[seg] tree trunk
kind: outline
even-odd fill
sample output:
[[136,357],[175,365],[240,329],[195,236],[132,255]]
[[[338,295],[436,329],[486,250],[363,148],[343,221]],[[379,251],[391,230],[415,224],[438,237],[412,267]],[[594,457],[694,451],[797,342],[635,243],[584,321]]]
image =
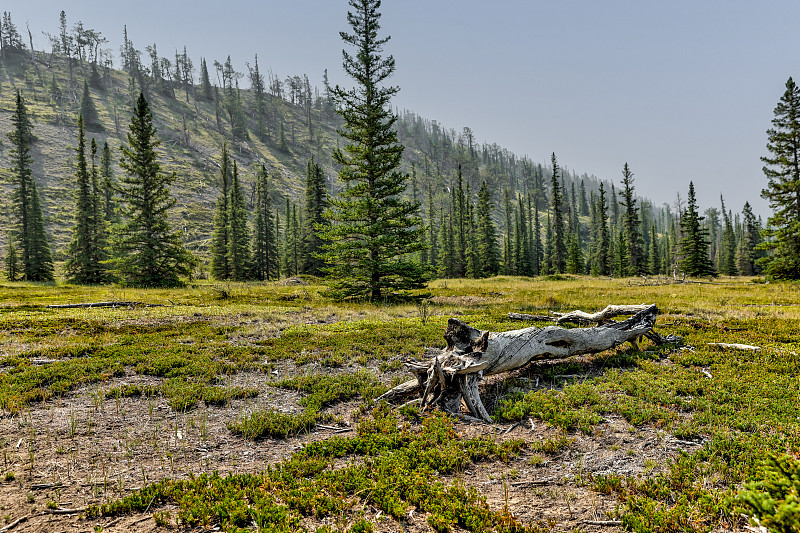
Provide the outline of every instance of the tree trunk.
[[[435,405],[450,413],[459,415],[462,399],[473,417],[491,422],[490,416],[484,407],[478,389],[478,384],[482,377],[520,368],[535,360],[564,358],[576,355],[601,352],[630,341],[635,347],[637,338],[645,336],[657,343],[678,341],[677,336],[664,338],[653,331],[658,310],[656,305],[644,306],[625,306],[633,316],[626,321],[605,323],[596,327],[567,329],[556,326],[534,327],[504,332],[480,331],[457,319],[450,317],[445,337],[448,346],[427,362],[410,361],[405,364],[417,377],[392,389],[378,399],[393,401],[421,391],[420,401],[423,408]],[[584,314],[576,316],[573,311],[573,317],[585,318],[591,316],[599,319],[603,312],[592,315]],[[613,306],[617,315],[621,306]]]

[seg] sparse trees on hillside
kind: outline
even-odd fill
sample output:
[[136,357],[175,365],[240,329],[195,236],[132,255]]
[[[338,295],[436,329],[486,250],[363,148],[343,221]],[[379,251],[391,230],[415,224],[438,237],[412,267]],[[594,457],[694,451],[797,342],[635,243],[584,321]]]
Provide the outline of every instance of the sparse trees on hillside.
[[176,179],[174,174],[170,175],[162,172],[156,149],[160,143],[156,136],[156,131],[152,123],[152,114],[144,95],[140,93],[135,107],[127,137],[128,144],[122,146],[121,168],[126,172],[120,179],[120,194],[124,204],[125,219],[115,236],[114,249],[116,254],[115,263],[123,279],[133,286],[150,287],[180,286],[180,276],[190,275],[195,259],[183,246],[179,233],[172,231],[168,219],[168,210],[176,204],[167,187]]
[[425,285],[425,269],[411,257],[424,246],[421,238],[424,231],[417,204],[400,198],[406,187],[407,176],[399,171],[403,150],[393,126],[396,120],[390,108],[390,99],[399,90],[395,87],[385,87],[381,85],[395,70],[394,58],[380,55],[388,38],[379,38],[380,0],[349,0],[353,10],[347,14],[353,33],[341,33],[343,40],[357,50],[355,57],[344,51],[344,70],[358,83],[354,89],[346,90],[337,86],[333,91],[345,124],[340,133],[347,142],[345,148],[333,150],[333,158],[341,167],[339,178],[349,186],[336,198],[331,200],[332,208],[326,214],[333,223],[323,235],[327,241],[325,259],[330,266],[327,271],[333,279],[330,286],[331,295],[340,299],[367,298],[377,302],[393,291],[420,288]]

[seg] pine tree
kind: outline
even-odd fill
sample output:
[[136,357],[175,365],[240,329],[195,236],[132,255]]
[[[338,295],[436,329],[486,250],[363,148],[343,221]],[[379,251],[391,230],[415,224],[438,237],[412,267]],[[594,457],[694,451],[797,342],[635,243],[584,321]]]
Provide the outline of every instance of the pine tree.
[[455,277],[454,257],[453,248],[454,244],[453,231],[453,224],[452,209],[446,219],[443,214],[440,225],[439,242],[440,243],[439,250],[438,266],[437,275],[441,278],[450,278]]
[[202,99],[206,101],[210,101],[214,100],[214,91],[211,84],[208,70],[207,65],[205,58],[201,58],[201,66],[200,87],[201,91]]
[[553,235],[552,254],[552,271],[555,273],[563,273],[566,269],[566,258],[567,254],[565,228],[563,216],[563,191],[558,179],[559,169],[554,152],[551,157],[551,162],[553,171],[551,182],[551,209],[553,214],[552,227]]
[[14,245],[12,241],[9,241],[7,247],[4,262],[6,279],[13,282],[18,280],[21,270],[18,256]]
[[256,194],[255,217],[252,248],[253,252],[252,264],[253,272],[253,277],[259,281],[277,279],[279,274],[278,269],[277,236],[275,232],[273,209],[271,198],[269,193],[268,174],[266,167],[261,165],[256,184]]
[[12,198],[17,219],[13,233],[13,237],[19,245],[23,270],[23,279],[27,281],[53,281],[53,261],[44,227],[41,202],[31,168],[32,160],[30,153],[30,145],[33,141],[32,125],[27,115],[27,109],[19,91],[17,91],[15,110],[11,118],[12,130],[8,135],[13,146],[8,155],[12,163],[11,171],[12,179],[16,186]]
[[732,220],[732,214],[726,210],[723,197],[720,196],[723,219],[723,227],[719,255],[719,272],[724,275],[733,276],[737,275],[738,271],[736,265],[736,240]]
[[239,179],[238,166],[234,160],[230,190],[228,225],[228,237],[227,262],[230,269],[230,278],[235,281],[243,281],[248,279],[251,271],[250,262],[250,237],[248,227],[248,215],[243,191]]
[[598,198],[595,209],[596,214],[594,222],[593,232],[594,236],[594,252],[591,270],[592,274],[604,276],[611,273],[610,265],[612,256],[610,252],[611,242],[611,238],[609,233],[607,204],[605,195],[604,184],[600,182]]
[[658,238],[655,225],[654,224],[650,226],[650,245],[648,259],[648,270],[650,274],[655,275],[661,274],[661,256],[658,244]]
[[634,195],[633,175],[626,161],[623,167],[622,192],[622,200],[619,204],[624,207],[623,220],[623,225],[625,233],[625,256],[626,263],[623,267],[625,275],[637,275],[645,273],[646,267],[644,259],[642,236],[640,230],[639,210],[636,205],[636,199]]
[[545,229],[545,243],[542,270],[541,274],[545,275],[555,273],[554,262],[554,234],[552,228],[551,217],[549,211],[548,214]]
[[86,131],[101,132],[104,130],[103,126],[99,119],[98,113],[90,94],[88,83],[84,80],[84,84],[80,107],[80,114],[83,119]]
[[428,226],[427,230],[428,238],[428,248],[429,264],[430,270],[434,272],[437,270],[438,260],[438,246],[436,218],[434,207],[433,193],[430,185],[428,188]]
[[266,119],[268,111],[267,104],[265,83],[264,78],[259,69],[258,56],[255,56],[254,66],[250,71],[250,83],[255,105],[254,110],[256,127],[254,132],[259,139],[266,139],[268,132]]
[[497,230],[491,216],[492,206],[490,193],[486,182],[484,180],[478,193],[478,202],[476,210],[477,218],[477,236],[478,246],[477,251],[479,274],[482,276],[494,276],[499,272],[500,264],[500,256],[497,239]]
[[538,210],[534,199],[533,206],[533,222],[532,231],[533,235],[532,242],[532,267],[533,275],[538,276],[542,274],[544,249],[542,244],[541,233],[542,230]]
[[211,241],[211,273],[214,278],[220,280],[230,279],[232,275],[232,268],[229,261],[230,237],[229,233],[230,227],[229,218],[230,212],[231,164],[227,144],[223,144],[220,166],[221,187],[214,217]]
[[709,249],[708,230],[702,227],[701,222],[705,217],[700,216],[697,208],[694,185],[690,182],[686,208],[681,219],[680,224],[683,237],[679,245],[681,257],[680,266],[687,275],[696,277],[709,276],[715,276],[716,274],[708,254]]
[[768,186],[761,191],[761,196],[769,201],[773,214],[767,221],[768,230],[764,230],[764,236],[769,238],[759,246],[763,249],[772,250],[773,254],[764,260],[766,274],[776,279],[800,279],[800,90],[791,77],[786,81],[786,89],[775,109],[771,128],[767,130],[768,140],[767,148],[771,155],[760,158],[765,164],[763,171],[768,180]]
[[333,223],[325,233],[327,270],[332,278],[330,294],[339,299],[368,298],[376,302],[393,291],[420,288],[425,286],[425,269],[411,257],[424,245],[421,238],[424,231],[418,205],[400,198],[406,187],[407,176],[398,171],[403,151],[393,126],[397,119],[389,107],[391,98],[399,88],[380,86],[395,70],[394,58],[380,55],[388,38],[378,38],[380,0],[349,0],[354,11],[348,13],[348,21],[354,33],[341,33],[343,40],[358,49],[355,57],[343,51],[345,72],[359,83],[355,89],[345,90],[337,86],[333,91],[345,126],[339,133],[348,141],[344,150],[336,149],[333,153],[334,161],[341,166],[339,178],[350,186],[331,202],[333,208],[326,213]]
[[325,178],[322,167],[315,162],[313,156],[307,164],[304,223],[302,232],[303,248],[303,262],[302,269],[304,273],[316,276],[322,275],[324,263],[320,257],[322,250],[322,242],[320,234],[327,222],[323,215],[328,206]]
[[102,183],[103,217],[108,225],[119,222],[118,209],[118,202],[116,196],[116,186],[112,166],[112,159],[111,150],[107,142],[104,142],[101,154],[100,173],[100,178]]
[[128,145],[123,145],[120,165],[126,175],[120,178],[120,194],[125,205],[124,210],[125,220],[120,226],[115,238],[114,249],[116,254],[115,263],[124,280],[130,285],[144,287],[164,287],[181,285],[180,276],[190,275],[195,259],[183,246],[179,234],[171,230],[168,221],[168,211],[175,203],[169,192],[169,186],[176,178],[174,174],[170,175],[162,173],[156,149],[160,143],[156,136],[156,131],[152,123],[152,114],[143,93],[139,94],[127,137]]
[[749,202],[745,202],[742,214],[742,233],[737,250],[737,267],[741,275],[754,275],[760,273],[760,266],[757,261],[763,256],[763,252],[757,248],[761,241],[760,228],[757,220],[753,213]]
[[78,146],[76,150],[76,168],[77,192],[73,238],[68,247],[68,259],[65,265],[66,276],[70,282],[80,284],[100,284],[109,281],[103,262],[106,258],[105,248],[106,242],[104,221],[101,215],[97,166],[95,162],[96,152],[96,144],[92,138],[92,164],[90,170],[86,156],[86,145],[84,121],[81,115],[78,122]]

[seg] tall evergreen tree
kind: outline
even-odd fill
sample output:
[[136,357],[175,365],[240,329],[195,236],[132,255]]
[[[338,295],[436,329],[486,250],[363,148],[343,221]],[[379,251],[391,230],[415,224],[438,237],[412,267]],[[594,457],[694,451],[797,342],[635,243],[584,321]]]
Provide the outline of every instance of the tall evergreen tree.
[[769,201],[773,214],[768,220],[764,236],[770,238],[760,245],[762,249],[773,250],[772,255],[766,259],[765,273],[776,279],[800,279],[800,90],[791,77],[786,82],[786,90],[775,108],[771,128],[767,130],[769,155],[761,158],[764,163],[763,171],[768,180],[768,186],[761,191],[761,196]]
[[337,86],[333,92],[345,125],[340,133],[348,141],[345,150],[335,149],[332,157],[341,167],[339,178],[350,186],[333,201],[327,216],[333,223],[323,236],[328,242],[325,257],[332,280],[330,293],[340,299],[369,298],[376,302],[393,291],[420,288],[425,285],[425,269],[411,257],[424,246],[421,237],[424,231],[417,204],[402,200],[400,196],[406,188],[407,176],[398,171],[404,147],[399,144],[394,124],[398,118],[391,113],[390,99],[399,89],[380,85],[394,72],[395,64],[391,56],[384,58],[380,55],[388,38],[378,38],[380,0],[349,0],[353,11],[348,13],[348,21],[354,33],[340,33],[343,40],[357,49],[354,57],[343,51],[344,71],[358,83],[357,88],[345,90]]
[[200,89],[202,99],[206,101],[210,101],[214,100],[214,91],[210,79],[206,61],[204,57],[201,60]]
[[478,193],[478,201],[476,210],[477,218],[477,236],[478,246],[477,250],[478,264],[481,276],[494,276],[499,272],[500,262],[500,255],[498,247],[496,226],[491,216],[492,207],[491,196],[486,181],[483,181]]
[[696,277],[707,276],[715,276],[716,274],[708,253],[709,249],[708,230],[700,224],[705,217],[700,216],[697,206],[693,182],[690,181],[686,208],[680,222],[681,231],[683,237],[679,245],[681,257],[680,266],[687,275]]
[[741,275],[752,275],[760,273],[760,266],[757,262],[764,252],[759,250],[758,246],[761,241],[760,228],[757,220],[753,213],[749,202],[745,202],[742,214],[742,232],[737,249],[737,267]]
[[721,237],[719,256],[719,272],[724,275],[733,276],[737,275],[738,271],[736,264],[736,239],[732,219],[732,214],[726,210],[723,197],[720,196],[723,219],[723,229]]
[[594,236],[594,251],[591,270],[592,274],[605,276],[610,274],[611,256],[610,252],[611,240],[608,224],[608,208],[604,189],[604,185],[601,181],[599,188],[599,192],[595,209],[596,214],[595,216],[593,232]]
[[627,162],[623,166],[622,192],[622,200],[619,204],[624,207],[623,220],[623,225],[625,233],[625,255],[626,263],[623,267],[626,275],[637,275],[645,273],[646,267],[644,259],[642,236],[640,229],[639,209],[636,205],[636,199],[634,195],[633,175]]
[[250,84],[254,99],[255,106],[254,107],[255,123],[256,125],[254,133],[261,139],[266,139],[268,132],[267,113],[268,113],[265,82],[264,76],[260,73],[257,54],[255,57],[254,66],[250,71]]
[[248,227],[248,215],[244,195],[239,178],[238,167],[234,160],[230,190],[228,222],[228,236],[229,240],[227,252],[227,260],[230,271],[230,278],[235,281],[243,281],[248,279],[251,271],[250,264],[250,237]]
[[12,199],[17,220],[12,235],[19,245],[23,272],[23,279],[27,281],[53,281],[53,262],[44,226],[41,202],[31,168],[32,160],[30,153],[30,146],[33,141],[32,125],[27,114],[27,109],[19,91],[17,91],[15,109],[11,118],[12,128],[8,135],[12,145],[9,156],[12,164],[11,170],[12,180],[17,185],[12,195]]
[[650,274],[657,275],[661,273],[661,256],[658,244],[658,236],[657,236],[655,224],[650,226],[650,245],[648,257],[648,270]]
[[536,201],[534,200],[532,209],[533,213],[533,220],[532,231],[533,235],[532,242],[532,267],[533,275],[540,276],[542,272],[544,251],[541,236],[542,229],[539,216],[539,212],[536,206]]
[[100,132],[104,129],[100,121],[98,113],[90,94],[88,83],[84,80],[83,92],[80,105],[80,114],[83,119],[86,131]]
[[277,279],[279,275],[277,241],[272,203],[269,191],[268,172],[265,166],[261,165],[256,184],[256,194],[255,217],[252,248],[253,252],[252,265],[254,278],[261,281]]
[[156,131],[152,123],[152,114],[144,96],[141,92],[135,106],[127,138],[128,144],[122,146],[121,168],[126,172],[120,179],[120,195],[125,204],[124,210],[125,220],[117,232],[114,247],[117,256],[115,262],[124,280],[133,286],[150,287],[179,286],[181,277],[190,274],[196,259],[184,248],[179,233],[171,231],[168,219],[168,211],[175,203],[169,192],[169,186],[175,179],[175,175],[164,174],[161,170],[156,149],[160,143],[156,136]]
[[552,225],[553,237],[552,249],[553,253],[552,258],[552,268],[554,273],[563,273],[566,269],[566,258],[567,254],[566,241],[566,231],[563,216],[564,211],[563,204],[563,191],[558,179],[559,175],[559,169],[554,152],[551,157],[551,162],[553,171],[551,182],[551,209],[553,213]]
[[[104,221],[100,216],[96,166],[93,161],[91,171],[87,162],[85,128],[82,115],[78,122],[78,145],[76,149],[76,167],[77,193],[73,237],[68,248],[68,259],[65,265],[66,278],[72,283],[85,284],[99,284],[108,281],[104,264],[105,254]],[[97,145],[93,143],[95,150]]]
[[118,210],[118,202],[116,196],[116,183],[114,177],[112,165],[112,156],[110,147],[107,141],[105,141],[101,152],[100,173],[101,185],[102,189],[103,213],[103,217],[107,225],[113,224],[119,221]]
[[304,273],[316,276],[322,275],[325,264],[320,256],[323,242],[320,237],[320,233],[327,222],[323,214],[328,207],[327,194],[325,183],[325,178],[322,167],[316,163],[312,155],[307,165],[305,200],[305,209],[303,231],[303,264],[302,268]]
[[9,240],[6,250],[6,254],[4,258],[4,264],[5,268],[4,272],[8,281],[18,281],[21,270],[19,259],[13,242]]
[[230,238],[229,230],[231,172],[231,164],[227,144],[223,144],[220,165],[221,186],[213,222],[213,228],[211,240],[211,274],[218,280],[231,279],[232,269],[229,260]]

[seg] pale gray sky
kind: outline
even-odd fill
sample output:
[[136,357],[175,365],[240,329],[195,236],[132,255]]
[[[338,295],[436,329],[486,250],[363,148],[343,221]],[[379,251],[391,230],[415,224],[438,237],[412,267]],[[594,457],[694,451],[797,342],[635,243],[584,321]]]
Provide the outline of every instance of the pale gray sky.
[[[398,62],[393,82],[402,88],[394,103],[454,129],[470,126],[480,141],[495,142],[541,163],[554,151],[568,168],[619,182],[622,165],[627,160],[635,174],[637,191],[659,203],[672,202],[678,192],[685,198],[689,180],[694,180],[701,208],[718,205],[721,192],[728,206],[739,212],[746,199],[764,216],[770,212],[759,193],[765,184],[759,157],[765,155],[766,131],[787,77],[800,74],[799,1],[675,0],[668,2],[609,0],[562,0],[557,2],[532,0],[383,0],[383,31],[393,37],[385,48]],[[79,20],[105,34],[116,53],[121,43],[123,23],[138,49],[155,42],[163,56],[185,45],[197,64],[200,57],[223,60],[229,53],[240,71],[257,52],[261,66],[282,76],[306,73],[317,86],[326,67],[333,84],[351,84],[342,74],[340,30],[346,30],[346,0],[240,1],[176,0],[91,3],[73,0],[26,0],[10,9],[21,32],[29,22],[38,48],[46,43],[41,31],[57,32],[59,10],[65,9],[70,25]]]

